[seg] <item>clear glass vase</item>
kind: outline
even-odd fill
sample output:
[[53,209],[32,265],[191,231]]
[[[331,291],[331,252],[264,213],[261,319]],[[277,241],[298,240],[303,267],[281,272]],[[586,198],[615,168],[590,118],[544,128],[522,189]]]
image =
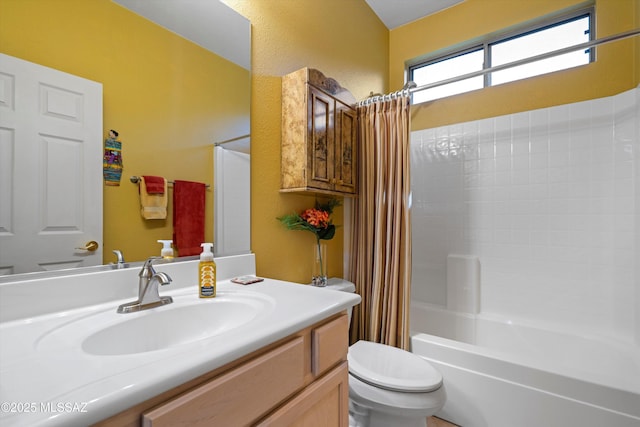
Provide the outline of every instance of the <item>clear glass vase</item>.
[[327,268],[327,243],[321,243],[319,239],[315,245],[314,243],[313,252],[312,275],[312,285],[314,286],[323,287],[327,286],[328,279],[327,276],[328,271]]

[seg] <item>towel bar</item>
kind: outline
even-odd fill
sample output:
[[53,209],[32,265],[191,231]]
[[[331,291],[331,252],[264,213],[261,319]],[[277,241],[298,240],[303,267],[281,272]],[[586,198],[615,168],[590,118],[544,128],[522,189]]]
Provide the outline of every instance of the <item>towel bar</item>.
[[[131,176],[130,179],[131,182],[135,184],[139,183],[140,181],[140,177],[138,176]],[[174,184],[174,181],[168,181],[168,184]],[[210,186],[209,184],[205,184],[206,188],[209,188]]]

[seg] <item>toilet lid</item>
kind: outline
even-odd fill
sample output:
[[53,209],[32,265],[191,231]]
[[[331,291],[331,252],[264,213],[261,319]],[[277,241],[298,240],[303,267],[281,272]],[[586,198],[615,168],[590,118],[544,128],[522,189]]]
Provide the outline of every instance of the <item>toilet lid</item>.
[[365,341],[359,341],[349,347],[348,355],[349,373],[362,381],[380,388],[394,391],[407,392],[429,392],[440,388],[442,384],[442,375],[428,362],[420,357],[404,350],[381,344]]

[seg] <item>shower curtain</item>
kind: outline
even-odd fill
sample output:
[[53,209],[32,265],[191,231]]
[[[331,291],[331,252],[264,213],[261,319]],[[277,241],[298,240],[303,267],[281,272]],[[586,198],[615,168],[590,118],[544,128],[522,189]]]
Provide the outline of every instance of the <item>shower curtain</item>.
[[377,342],[405,349],[409,348],[409,310],[411,277],[410,178],[409,167],[410,99],[408,95],[399,95],[358,107],[359,139],[359,195],[354,202],[352,221],[350,280],[356,285],[356,291],[362,296],[362,302],[354,308],[351,333],[351,341],[364,340]]

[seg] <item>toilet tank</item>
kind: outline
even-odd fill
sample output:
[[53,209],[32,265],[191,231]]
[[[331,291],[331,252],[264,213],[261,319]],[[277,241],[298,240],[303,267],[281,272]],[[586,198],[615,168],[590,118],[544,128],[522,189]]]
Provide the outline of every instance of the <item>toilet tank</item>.
[[[325,288],[326,289],[345,292],[355,293],[355,285],[351,282],[341,278],[329,278],[327,285]],[[348,307],[348,320],[350,325],[352,313],[352,307]]]

